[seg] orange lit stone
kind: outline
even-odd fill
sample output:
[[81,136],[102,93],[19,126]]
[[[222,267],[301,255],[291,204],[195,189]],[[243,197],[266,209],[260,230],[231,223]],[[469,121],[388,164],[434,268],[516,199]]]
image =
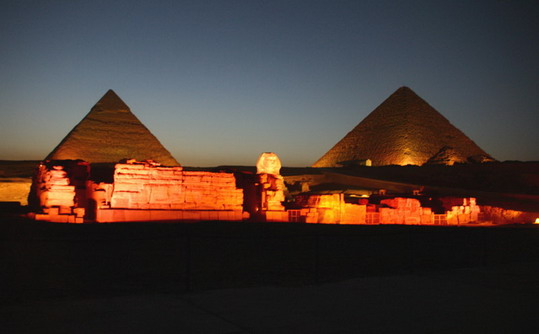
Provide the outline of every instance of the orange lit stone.
[[276,154],[272,152],[265,152],[260,155],[256,164],[257,170],[257,174],[263,174],[280,175],[281,164],[280,160]]

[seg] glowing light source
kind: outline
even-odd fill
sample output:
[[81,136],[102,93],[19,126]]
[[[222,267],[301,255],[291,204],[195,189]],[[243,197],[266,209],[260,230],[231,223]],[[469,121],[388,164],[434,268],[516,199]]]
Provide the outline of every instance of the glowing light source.
[[418,164],[415,160],[410,157],[405,157],[407,158],[402,159],[399,165],[403,166],[412,165],[418,165]]
[[533,223],[535,224],[539,224],[539,218],[536,218],[535,222]]

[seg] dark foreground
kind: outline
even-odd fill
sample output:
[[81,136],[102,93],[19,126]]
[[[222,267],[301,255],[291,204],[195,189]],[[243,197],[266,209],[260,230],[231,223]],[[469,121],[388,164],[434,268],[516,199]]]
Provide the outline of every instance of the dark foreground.
[[0,317],[3,333],[213,333],[217,334],[264,333],[482,333],[538,333],[537,312],[539,263],[503,265],[395,275],[366,277],[314,285],[290,286],[273,286],[212,290],[179,294],[144,293],[119,296],[51,299],[0,306]]
[[506,332],[537,327],[530,317],[534,315],[539,294],[539,229],[534,226],[476,227],[376,226],[349,226],[210,222],[193,224],[143,223],[65,225],[4,218],[0,225],[1,250],[0,254],[2,303],[0,318],[10,332],[141,332],[154,331],[215,333],[350,332],[365,330],[369,332]]

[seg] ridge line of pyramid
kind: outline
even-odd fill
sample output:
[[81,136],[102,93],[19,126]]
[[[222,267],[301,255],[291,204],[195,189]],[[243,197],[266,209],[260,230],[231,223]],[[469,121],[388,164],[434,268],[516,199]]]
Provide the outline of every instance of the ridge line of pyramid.
[[96,108],[102,110],[119,111],[123,110],[124,111],[130,111],[129,106],[118,96],[114,90],[110,89],[97,101],[97,102],[92,108],[92,110]]

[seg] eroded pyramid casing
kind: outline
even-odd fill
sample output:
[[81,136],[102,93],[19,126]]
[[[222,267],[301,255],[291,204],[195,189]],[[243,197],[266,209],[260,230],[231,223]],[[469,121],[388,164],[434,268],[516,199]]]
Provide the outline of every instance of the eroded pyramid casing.
[[95,105],[80,123],[76,125],[60,143],[45,159],[50,160],[80,159],[92,163],[117,162],[123,159],[152,160],[168,166],[178,166],[179,164],[158,140],[140,121],[130,110],[128,106],[118,97],[114,91],[109,90]]
[[389,165],[422,165],[444,148],[448,147],[455,151],[456,156],[464,157],[463,161],[454,162],[465,162],[468,158],[480,156],[491,159],[489,155],[479,147],[461,131],[454,126],[443,116],[415,93],[409,87],[401,87],[390,96],[313,165],[313,167],[338,167],[360,161],[371,159],[374,166]]

